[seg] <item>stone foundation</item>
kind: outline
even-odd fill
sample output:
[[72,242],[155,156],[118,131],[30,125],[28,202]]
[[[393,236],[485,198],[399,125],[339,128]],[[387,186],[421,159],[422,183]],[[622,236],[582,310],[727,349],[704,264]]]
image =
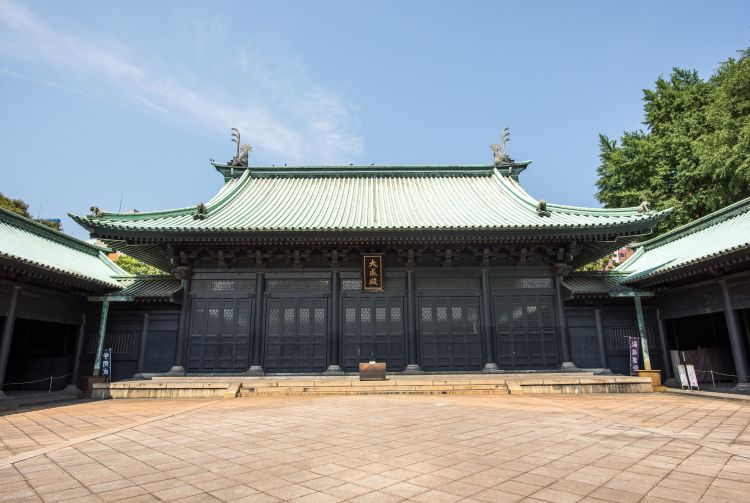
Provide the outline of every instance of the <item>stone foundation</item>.
[[155,377],[150,380],[125,381],[95,384],[92,397],[100,399],[111,398],[213,398],[291,396],[317,396],[386,394],[493,395],[623,393],[649,393],[653,391],[651,379],[647,377],[601,376],[581,372],[574,375],[549,374],[455,375],[390,376],[384,381],[361,381],[355,376],[248,377],[244,376],[170,377]]

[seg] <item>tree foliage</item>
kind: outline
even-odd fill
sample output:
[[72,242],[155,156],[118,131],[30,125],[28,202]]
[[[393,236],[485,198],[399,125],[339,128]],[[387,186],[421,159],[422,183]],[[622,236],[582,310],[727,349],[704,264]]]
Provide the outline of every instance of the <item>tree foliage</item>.
[[28,210],[28,204],[20,199],[11,199],[0,192],[0,208],[2,208],[23,216],[30,218]]
[[661,77],[656,81],[654,89],[645,89],[643,98],[646,130],[625,132],[618,141],[599,134],[601,164],[598,169],[597,198],[608,207],[635,206],[646,200],[652,203],[652,209],[675,208],[656,232],[663,232],[710,213],[750,195],[750,50],[744,50],[738,58],[724,61],[708,80],[701,79],[696,71],[675,68],[668,79]]
[[156,275],[165,274],[161,270],[130,256],[122,254],[115,260],[115,263],[128,273],[142,275]]
[[59,231],[62,231],[62,226],[59,220],[38,219],[34,219],[28,211],[29,204],[20,199],[11,199],[0,192],[0,208],[5,209],[17,214],[36,221],[44,225]]
[[588,271],[590,272],[611,270],[614,266],[612,263],[612,254],[608,254],[592,262],[583,265],[576,269],[578,271]]

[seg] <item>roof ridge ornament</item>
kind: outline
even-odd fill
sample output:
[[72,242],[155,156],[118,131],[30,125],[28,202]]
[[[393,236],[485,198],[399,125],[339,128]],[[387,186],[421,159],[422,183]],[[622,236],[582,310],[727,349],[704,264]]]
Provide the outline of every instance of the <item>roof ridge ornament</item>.
[[196,213],[192,216],[196,220],[201,220],[206,218],[208,214],[208,210],[206,206],[203,202],[201,202],[197,204],[196,209]]
[[637,210],[639,214],[640,213],[646,213],[650,211],[650,209],[651,205],[649,201],[645,200],[638,206]]
[[252,146],[248,144],[241,144],[241,135],[238,129],[234,128],[231,128],[231,141],[237,144],[237,148],[236,155],[231,160],[227,162],[227,166],[233,166],[248,167],[249,163],[249,154],[252,150]]
[[513,159],[509,155],[507,145],[510,140],[510,129],[506,127],[501,130],[500,139],[500,144],[492,144],[490,147],[493,153],[495,166],[505,165],[513,163]]
[[540,199],[537,204],[536,207],[536,211],[539,216],[548,216],[551,214],[550,213],[547,208],[547,204],[545,200],[544,199]]

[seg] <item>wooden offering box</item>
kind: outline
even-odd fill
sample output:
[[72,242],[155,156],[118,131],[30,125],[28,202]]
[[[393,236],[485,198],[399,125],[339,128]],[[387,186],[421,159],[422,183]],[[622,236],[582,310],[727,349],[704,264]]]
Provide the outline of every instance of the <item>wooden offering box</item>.
[[371,381],[386,380],[386,362],[377,362],[371,361],[369,362],[363,362],[359,363],[359,369],[360,381]]

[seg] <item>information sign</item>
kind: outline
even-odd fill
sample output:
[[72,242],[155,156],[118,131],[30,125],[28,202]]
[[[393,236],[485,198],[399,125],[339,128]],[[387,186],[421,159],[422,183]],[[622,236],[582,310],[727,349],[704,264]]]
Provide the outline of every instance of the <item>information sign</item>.
[[362,284],[363,290],[368,291],[382,291],[384,286],[383,279],[383,255],[363,255]]
[[685,365],[678,365],[678,369],[681,387],[684,389],[685,388],[689,388],[690,387],[688,379],[686,370]]
[[694,365],[690,364],[685,365],[688,377],[690,388],[694,388],[699,391],[699,387],[695,370]]
[[107,348],[103,350],[102,358],[102,362],[101,375],[106,377],[109,382],[111,382],[111,374],[112,368],[111,364],[112,348]]
[[629,339],[629,343],[630,375],[633,376],[637,375],[639,368],[639,343],[640,345],[639,337],[634,337],[630,336]]

